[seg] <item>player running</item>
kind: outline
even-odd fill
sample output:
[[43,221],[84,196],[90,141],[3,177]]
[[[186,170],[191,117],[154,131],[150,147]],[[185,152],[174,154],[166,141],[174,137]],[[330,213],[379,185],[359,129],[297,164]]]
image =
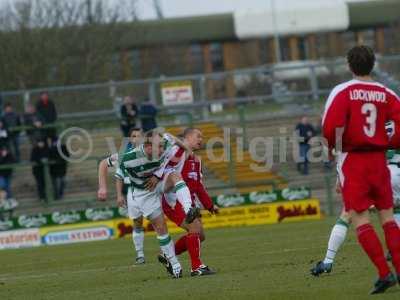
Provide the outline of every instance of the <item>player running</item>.
[[[385,128],[385,123],[392,120],[397,128],[400,124],[400,99],[395,93],[384,86],[374,81],[370,75],[375,63],[375,56],[372,50],[366,46],[357,46],[348,51],[347,60],[354,79],[336,86],[328,97],[322,122],[323,134],[327,141],[330,150],[335,149],[338,154],[337,166],[345,210],[349,213],[356,230],[358,241],[377,269],[379,276],[370,294],[384,293],[386,289],[396,284],[396,278],[392,273],[385,258],[381,243],[373,227],[370,223],[368,208],[373,205],[377,210],[385,235],[386,244],[392,255],[392,259],[400,282],[400,230],[393,218],[393,198],[390,180],[390,174],[386,164],[385,151],[391,146]],[[399,148],[398,136],[392,139],[392,146]]]
[[[186,215],[184,210],[175,193],[164,193],[162,200],[162,204],[163,210],[167,217],[177,225],[188,232],[175,243],[175,251],[177,256],[188,250],[191,262],[191,276],[202,276],[216,274],[209,267],[203,264],[200,258],[200,254],[201,242],[205,240],[205,236],[203,227],[200,216],[195,219],[191,224],[185,222]],[[202,170],[200,158],[192,153],[187,157],[184,156],[182,149],[176,148],[173,158],[171,158],[169,165],[176,166],[176,169],[180,172],[190,191],[192,196],[192,207],[196,207],[195,201],[198,200],[202,206],[213,214],[218,213],[218,207],[214,205],[205,188],[202,181]],[[183,134],[184,142],[191,151],[199,150],[202,146],[202,132],[196,128],[186,128]],[[163,257],[159,256],[160,263],[165,261]]]
[[[319,261],[311,270],[311,274],[314,276],[318,276],[324,273],[329,273],[331,272],[336,255],[346,238],[349,227],[351,223],[351,218],[349,213],[343,210],[335,225],[333,227],[330,234],[326,255],[323,261]],[[390,150],[387,152],[388,166],[390,171],[392,192],[393,191],[394,204],[396,208],[400,208],[400,151]],[[400,227],[400,214],[394,214],[395,221]],[[340,185],[336,187],[337,193],[340,193]],[[391,254],[387,256],[391,258]]]
[[[134,218],[132,213],[133,205],[132,191],[131,189],[129,177],[125,177],[123,182],[116,180],[117,202],[118,206],[123,207],[127,207],[128,216],[133,222],[132,239],[136,253],[135,265],[145,264],[144,247],[144,238],[143,217]],[[107,174],[108,168],[113,167],[118,165],[118,153],[115,153],[102,160],[99,165],[99,180],[98,199],[102,200],[106,200],[107,196]],[[129,133],[129,142],[126,147],[128,151],[133,149],[135,145],[139,145],[143,136],[141,128],[132,128]]]

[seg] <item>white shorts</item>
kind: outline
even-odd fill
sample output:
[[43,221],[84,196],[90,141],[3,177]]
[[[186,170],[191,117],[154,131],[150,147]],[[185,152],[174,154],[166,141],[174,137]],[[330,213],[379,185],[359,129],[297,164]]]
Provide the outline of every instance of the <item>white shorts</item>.
[[152,192],[145,190],[137,189],[129,187],[127,197],[127,202],[128,214],[129,218],[133,219],[137,219],[141,217],[145,217],[151,220],[161,215],[162,214],[161,201],[161,195],[160,191],[158,187]]
[[400,205],[400,169],[397,165],[391,164],[389,164],[388,167],[390,171],[391,179],[391,184],[393,192],[393,197],[395,206],[398,205],[396,206]]

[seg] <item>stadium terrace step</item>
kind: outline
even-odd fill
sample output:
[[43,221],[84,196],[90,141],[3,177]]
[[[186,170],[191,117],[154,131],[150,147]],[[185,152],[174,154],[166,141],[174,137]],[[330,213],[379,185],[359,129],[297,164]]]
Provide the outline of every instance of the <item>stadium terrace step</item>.
[[[230,142],[232,157],[235,161],[234,169],[236,174],[235,179],[236,183],[244,182],[265,180],[271,182],[282,183],[283,179],[265,168],[265,172],[255,172],[250,166],[250,164],[256,164],[262,166],[262,163],[258,163],[253,160],[251,153],[245,150],[241,150],[241,154],[238,154],[237,144],[233,137],[231,137]],[[213,162],[207,154],[207,151],[204,149],[198,152],[202,159],[203,163],[206,168],[218,178],[227,183],[230,181],[229,170],[229,162],[223,161]],[[202,128],[205,142],[206,141],[212,138],[218,138],[223,139],[223,129],[213,123],[207,123],[196,127]],[[221,144],[215,144],[212,150],[212,154],[220,158],[226,149],[223,148]],[[257,185],[253,187],[253,190],[259,186],[263,188],[271,185],[265,184],[267,185]],[[203,126],[208,129],[206,130],[199,126]],[[172,133],[174,130],[169,129]],[[236,162],[240,158],[240,162]]]

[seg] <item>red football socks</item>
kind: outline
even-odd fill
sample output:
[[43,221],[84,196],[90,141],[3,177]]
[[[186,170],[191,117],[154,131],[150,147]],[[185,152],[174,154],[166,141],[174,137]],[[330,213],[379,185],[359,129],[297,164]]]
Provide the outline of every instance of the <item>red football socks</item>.
[[188,251],[191,261],[192,270],[196,270],[198,268],[202,265],[202,263],[200,259],[200,238],[199,234],[195,233],[187,233],[189,234],[183,236],[178,240],[175,243],[175,251],[176,255],[179,255],[186,251]]
[[382,246],[376,233],[373,227],[369,224],[365,224],[357,227],[357,234],[358,240],[360,244],[369,257],[370,259],[378,270],[380,279],[385,278],[390,272],[390,270],[385,257]]
[[192,270],[195,270],[199,268],[202,264],[201,260],[200,259],[200,238],[199,234],[195,233],[190,233],[186,235],[186,241],[187,247],[191,260]]
[[400,274],[400,230],[397,224],[393,221],[390,221],[383,224],[383,227],[385,235],[386,244],[392,256],[392,260],[393,264],[395,267],[397,274]]
[[187,240],[187,235],[185,235],[180,238],[180,239],[175,242],[175,254],[178,255],[179,255],[187,250],[187,245],[186,238]]

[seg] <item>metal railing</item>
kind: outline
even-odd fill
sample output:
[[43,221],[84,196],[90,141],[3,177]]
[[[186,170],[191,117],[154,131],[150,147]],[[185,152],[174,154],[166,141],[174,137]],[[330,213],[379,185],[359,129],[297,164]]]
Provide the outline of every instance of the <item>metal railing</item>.
[[[198,74],[182,76],[153,78],[141,80],[132,80],[117,82],[112,81],[104,83],[81,85],[75,86],[47,87],[21,91],[8,91],[2,92],[3,101],[14,103],[21,111],[26,102],[34,100],[42,90],[48,91],[51,97],[55,102],[62,119],[74,117],[94,117],[108,115],[115,112],[114,101],[119,98],[128,95],[134,96],[139,102],[146,98],[152,99],[160,109],[170,111],[196,109],[200,107],[207,108],[214,103],[218,103],[229,106],[242,103],[246,104],[254,102],[274,102],[288,103],[295,102],[300,99],[316,101],[327,94],[334,85],[350,78],[346,63],[343,59],[322,61],[302,61],[288,62],[271,65],[264,65],[254,68],[243,69],[205,74]],[[163,84],[178,81],[191,81],[193,100],[192,104],[181,106],[164,106],[162,100],[162,90]],[[392,86],[398,84],[400,69],[400,55],[395,56],[378,57],[376,71],[377,78]],[[206,110],[202,116],[207,117]],[[394,75],[389,78],[387,74]]]
[[[60,122],[52,125],[46,125],[41,128],[56,127],[60,131],[71,126],[79,126],[93,128],[100,122],[109,123],[114,127],[118,127],[114,104],[115,100],[118,96],[131,95],[138,95],[139,98],[148,96],[156,101],[162,112],[158,117],[158,121],[162,126],[171,125],[190,126],[196,122],[210,120],[215,116],[215,120],[226,121],[228,112],[218,116],[209,111],[210,106],[217,103],[222,105],[229,111],[229,107],[234,107],[230,117],[242,128],[244,140],[248,141],[248,123],[256,120],[247,110],[251,104],[269,104],[274,103],[283,104],[282,109],[286,109],[285,105],[295,103],[310,103],[321,102],[321,98],[329,93],[333,85],[350,78],[344,59],[313,62],[295,62],[272,66],[268,65],[255,68],[207,74],[138,80],[66,87],[58,87],[20,91],[2,92],[3,102],[14,101],[20,109],[25,102],[32,100],[43,90],[47,90],[55,102],[61,115]],[[192,83],[194,102],[190,104],[177,107],[162,107],[161,92],[162,83],[189,79]],[[400,74],[400,56],[379,57],[376,72],[378,79],[389,80],[395,88]],[[209,187],[212,190],[260,184],[275,184],[271,181],[240,183],[236,182],[235,163],[232,156],[229,162],[230,175],[229,181]],[[329,214],[334,213],[334,204],[333,197],[334,181],[331,174],[325,178],[326,190],[326,196]],[[86,198],[73,198],[67,197],[67,201],[85,202],[90,203],[95,200],[95,196]],[[19,131],[29,129],[25,127],[11,129]],[[389,79],[384,74],[393,74]],[[47,205],[53,205],[51,199]],[[91,157],[94,161],[99,158]]]
[[[54,191],[52,191],[52,181],[49,173],[49,169],[51,162],[43,161],[46,184],[46,202],[38,202],[31,201],[25,204],[23,199],[18,199],[21,204],[21,208],[25,209],[35,207],[61,207],[67,204],[83,205],[87,207],[95,205],[97,185],[97,165],[99,160],[105,157],[109,153],[105,149],[102,157],[91,155],[83,162],[78,167],[74,167],[75,171],[67,173],[67,180],[68,186],[65,197],[62,201],[54,201]],[[218,179],[207,186],[211,192],[230,189],[245,188],[254,186],[267,185],[277,188],[278,183],[275,179],[267,180],[261,180],[257,179],[245,181],[237,181],[237,173],[235,155],[228,155],[227,172],[229,175],[227,180]],[[236,118],[233,122],[243,131],[244,146],[248,145],[248,134],[249,126],[253,126],[250,122],[258,122],[247,113],[245,105],[235,110]],[[327,207],[326,211],[329,215],[334,213],[334,200],[332,195],[334,187],[334,180],[331,174],[325,174],[321,179],[321,188],[326,187],[326,195],[325,200]],[[32,177],[30,181],[30,189],[32,193],[29,197],[36,194],[33,177],[27,169],[34,165],[29,162],[22,162],[24,163],[10,165],[18,171],[18,176],[25,176],[29,173]],[[77,194],[83,181],[87,182],[87,188],[81,193]],[[180,126],[190,126],[193,118],[187,117],[187,123],[180,123]],[[96,124],[96,120],[85,120],[85,126],[91,127],[90,124]],[[279,175],[285,179],[290,180],[287,174],[278,169]],[[60,128],[68,128],[68,124],[60,123],[52,125]],[[113,189],[111,189],[110,197],[114,196]],[[0,166],[0,169],[6,168],[11,166]],[[77,168],[83,169],[77,173]],[[25,127],[18,130],[25,129],[31,129]],[[286,166],[292,168],[291,164]],[[228,153],[233,153],[229,149]],[[232,147],[229,143],[228,148]],[[26,188],[26,182],[23,187]]]

